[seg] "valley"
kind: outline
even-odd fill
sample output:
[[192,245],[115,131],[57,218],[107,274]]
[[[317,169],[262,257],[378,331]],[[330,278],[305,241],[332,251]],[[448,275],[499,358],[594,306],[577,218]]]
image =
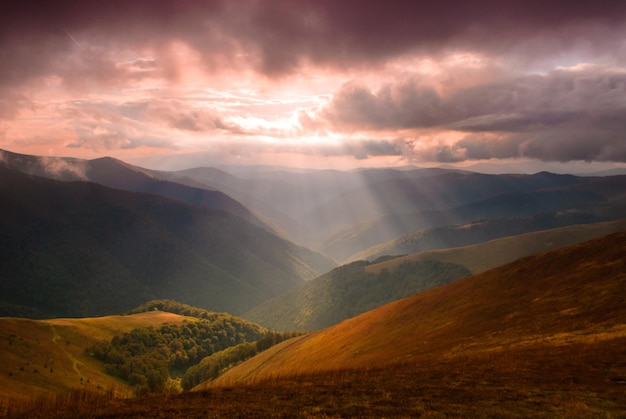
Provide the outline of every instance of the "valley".
[[321,331],[287,340],[228,370],[217,379],[203,384],[184,394],[122,399],[89,393],[81,398],[42,399],[24,404],[15,410],[11,417],[207,417],[258,416],[277,417],[335,416],[362,417],[400,416],[467,417],[501,416],[590,417],[603,416],[620,417],[626,409],[623,387],[626,375],[624,348],[626,341],[623,300],[625,273],[626,233],[619,233],[529,257],[495,269],[381,307]]
[[263,0],[60,0],[54,1],[0,0],[0,419],[249,418],[446,418],[626,419],[626,3],[622,0],[567,1]]
[[0,167],[0,336],[3,347],[0,410],[9,417],[205,417],[210,412],[216,416],[329,417],[528,415],[538,409],[550,416],[577,417],[620,414],[626,406],[621,390],[626,372],[622,346],[626,339],[626,313],[622,305],[626,264],[626,176],[561,176],[543,172],[532,175],[488,175],[449,169],[363,169],[349,172],[258,167],[231,169],[202,168],[168,172],[144,169],[113,159],[84,160],[20,155],[3,151]]

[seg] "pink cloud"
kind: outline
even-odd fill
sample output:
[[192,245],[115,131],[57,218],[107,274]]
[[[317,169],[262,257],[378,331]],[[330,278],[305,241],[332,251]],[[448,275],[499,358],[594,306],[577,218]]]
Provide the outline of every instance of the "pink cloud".
[[519,157],[562,160],[573,159],[626,160],[623,149],[625,127],[626,7],[619,1],[567,2],[458,0],[444,3],[408,1],[253,0],[89,1],[63,0],[43,3],[27,1],[0,3],[0,120],[4,146],[63,148],[71,152],[127,152],[131,150],[216,150],[241,155],[297,153],[306,156],[345,156],[358,159],[381,157],[442,161]]

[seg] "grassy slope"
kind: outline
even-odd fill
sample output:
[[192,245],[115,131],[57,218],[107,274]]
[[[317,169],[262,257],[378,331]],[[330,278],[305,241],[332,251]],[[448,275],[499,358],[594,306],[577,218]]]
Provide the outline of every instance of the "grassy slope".
[[591,224],[577,225],[529,233],[492,240],[479,244],[455,248],[431,251],[417,253],[388,260],[367,266],[365,271],[377,273],[384,269],[392,270],[405,261],[430,260],[453,263],[465,266],[473,273],[479,273],[533,254],[550,250],[604,236],[608,234],[626,230],[626,218],[622,220]]
[[626,334],[626,306],[623,302],[626,285],[626,233],[619,234],[529,257],[481,274],[395,302],[341,323],[328,329],[286,342],[230,370],[216,381],[214,385],[250,382],[264,378],[346,368],[361,368],[405,362],[426,362],[446,356],[467,355],[527,346],[564,345],[601,339],[623,338]]
[[85,349],[98,341],[111,339],[114,335],[128,332],[137,327],[159,326],[165,323],[178,324],[185,320],[192,321],[191,318],[171,313],[156,311],[125,316],[110,316],[95,318],[70,318],[47,320],[34,320],[19,318],[0,318],[0,385],[0,399],[24,398],[51,392],[63,392],[73,389],[105,389],[116,388],[124,395],[129,391],[124,383],[104,373],[99,362],[85,354]]

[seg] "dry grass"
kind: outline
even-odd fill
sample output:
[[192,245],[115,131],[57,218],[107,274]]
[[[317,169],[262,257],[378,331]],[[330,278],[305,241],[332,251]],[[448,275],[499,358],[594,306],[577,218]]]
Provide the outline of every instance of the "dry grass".
[[383,368],[359,368],[286,376],[277,376],[246,385],[223,387],[177,395],[122,400],[109,397],[91,399],[89,395],[37,404],[21,411],[14,410],[10,417],[85,418],[193,418],[274,417],[278,418],[399,417],[533,417],[557,418],[624,417],[626,410],[626,336],[620,338],[574,343],[566,345],[539,344],[454,357],[435,357],[416,363],[391,364]]
[[108,316],[99,318],[36,320],[13,318],[0,318],[0,403],[9,399],[29,399],[34,396],[56,393],[64,394],[73,390],[96,391],[100,389],[115,388],[124,389],[125,383],[104,373],[101,363],[86,355],[84,350],[98,341],[111,339],[115,334],[127,332],[137,327],[156,326],[166,323],[178,323],[188,318],[170,313],[158,312],[150,312],[126,316]]

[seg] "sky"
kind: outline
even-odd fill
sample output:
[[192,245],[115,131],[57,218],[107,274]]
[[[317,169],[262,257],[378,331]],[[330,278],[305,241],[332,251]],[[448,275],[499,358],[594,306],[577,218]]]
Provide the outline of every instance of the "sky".
[[3,0],[0,4],[0,148],[18,153],[86,158],[111,156],[148,167],[168,169],[223,164],[265,164],[327,168],[493,164],[582,170],[626,166],[626,1],[499,1],[243,0],[107,0],[53,1]]

